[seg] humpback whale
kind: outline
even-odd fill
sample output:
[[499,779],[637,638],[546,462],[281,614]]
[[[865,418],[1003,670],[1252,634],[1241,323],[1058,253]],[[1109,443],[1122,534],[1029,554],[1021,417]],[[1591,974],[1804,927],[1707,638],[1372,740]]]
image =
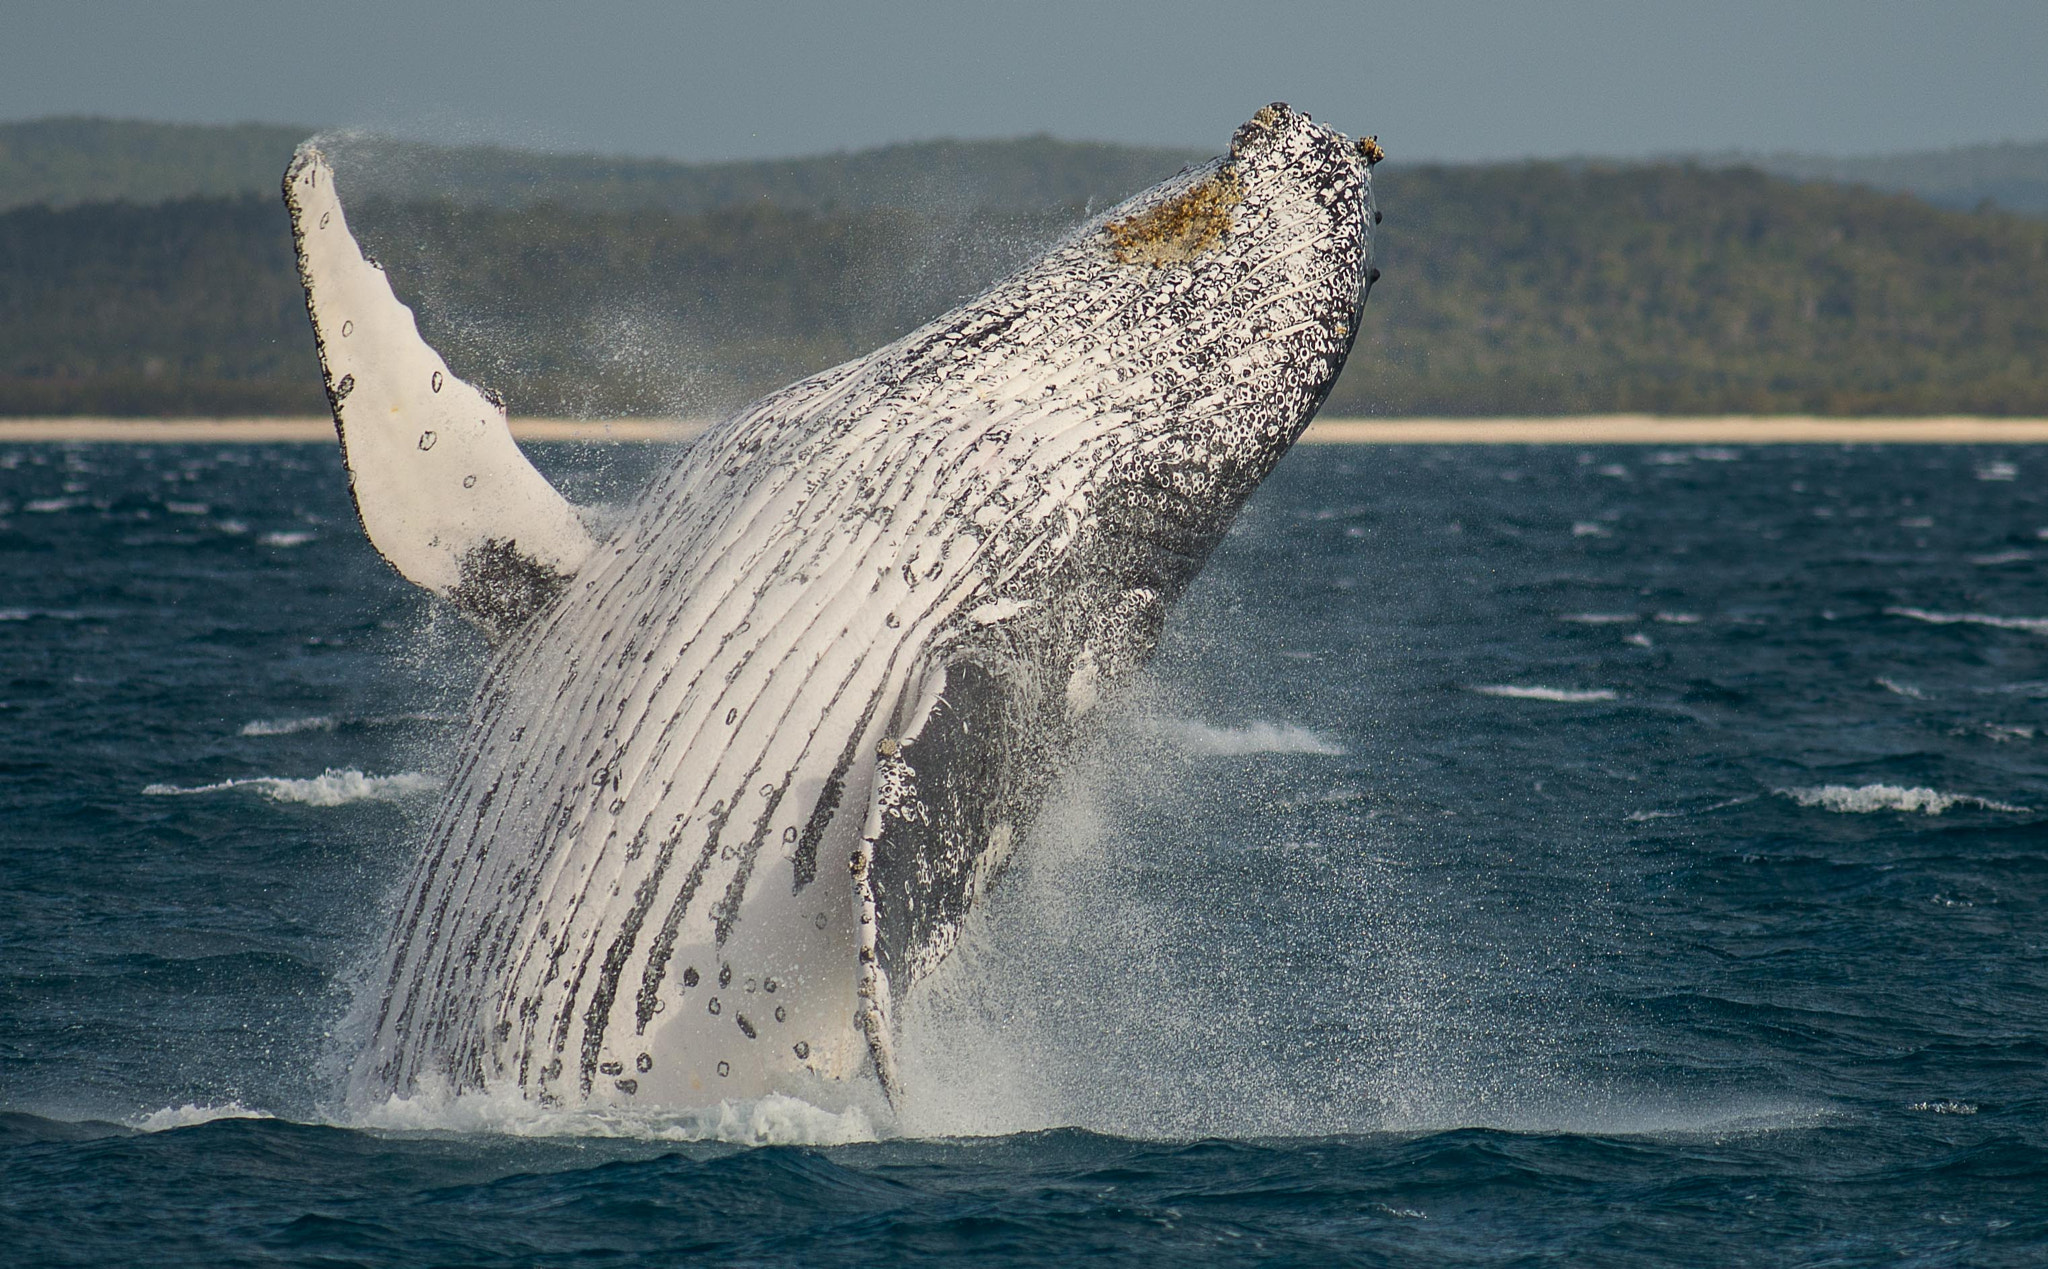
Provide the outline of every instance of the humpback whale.
[[1276,102],[1236,130],[1226,153],[1111,208],[978,297],[866,357],[812,376],[746,407],[694,442],[603,537],[524,459],[498,399],[453,375],[349,232],[327,158],[304,145],[283,180],[306,297],[353,497],[370,542],[393,567],[482,626],[493,646],[443,802],[401,887],[388,943],[359,1000],[365,1043],[350,1076],[354,1098],[508,1089],[545,1104],[689,1107],[720,1099],[873,1087],[900,1101],[892,1019],[906,993],[946,957],[1050,792],[1064,751],[1158,642],[1164,619],[1249,496],[1315,415],[1350,352],[1372,280],[1374,138],[1354,140]]

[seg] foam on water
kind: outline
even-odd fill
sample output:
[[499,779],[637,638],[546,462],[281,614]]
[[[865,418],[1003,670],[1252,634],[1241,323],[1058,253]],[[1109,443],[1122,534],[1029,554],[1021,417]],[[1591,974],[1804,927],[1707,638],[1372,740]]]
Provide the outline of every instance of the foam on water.
[[2048,617],[2014,617],[1977,613],[1954,613],[1931,611],[1913,607],[1894,606],[1885,608],[1883,613],[1938,625],[1963,624],[1979,625],[2001,629],[2018,630],[2033,634],[2048,635]]
[[421,772],[404,772],[382,776],[368,775],[359,770],[329,768],[320,776],[308,778],[268,777],[238,778],[200,786],[184,787],[159,783],[147,785],[141,792],[151,796],[187,796],[251,788],[277,801],[329,808],[362,801],[391,801],[437,789],[440,781]]
[[1612,689],[1568,689],[1534,685],[1479,685],[1471,688],[1475,693],[1499,698],[1536,700],[1561,703],[1592,703],[1618,700],[1618,694]]
[[1803,807],[1820,807],[1832,812],[1862,814],[1886,811],[1939,815],[1954,807],[1963,806],[2015,814],[2028,813],[2028,808],[1969,795],[1947,793],[1926,787],[1904,787],[1879,783],[1860,786],[1832,785],[1776,790],[1780,795],[1791,798]]

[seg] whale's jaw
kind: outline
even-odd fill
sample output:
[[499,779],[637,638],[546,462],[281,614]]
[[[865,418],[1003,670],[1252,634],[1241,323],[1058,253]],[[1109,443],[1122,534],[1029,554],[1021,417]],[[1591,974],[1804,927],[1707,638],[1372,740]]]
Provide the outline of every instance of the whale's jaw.
[[[1370,153],[1280,105],[1240,128],[1227,156],[1128,200],[973,301],[889,346],[757,402],[700,440],[523,625],[502,620],[502,644],[475,701],[453,784],[407,884],[388,951],[361,1008],[372,1037],[354,1071],[357,1097],[513,1086],[540,1100],[679,1107],[776,1091],[815,1097],[870,1073],[895,1098],[892,1009],[945,956],[1031,823],[1073,738],[1155,646],[1164,619],[1244,502],[1310,420],[1350,352],[1371,271]],[[490,505],[461,522],[493,524]]]

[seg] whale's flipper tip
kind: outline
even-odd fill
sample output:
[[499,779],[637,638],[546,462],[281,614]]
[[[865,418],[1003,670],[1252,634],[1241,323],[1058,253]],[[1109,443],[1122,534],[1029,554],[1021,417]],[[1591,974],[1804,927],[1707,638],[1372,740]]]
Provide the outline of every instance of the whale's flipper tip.
[[335,187],[334,172],[317,143],[300,145],[285,174],[283,195],[291,215],[298,265],[355,504],[373,546],[402,576],[448,600],[493,636],[503,636],[552,601],[595,545],[574,508],[533,468],[512,438],[501,402],[452,374],[439,354],[420,337],[411,310],[397,299],[383,270],[363,253],[349,230]]

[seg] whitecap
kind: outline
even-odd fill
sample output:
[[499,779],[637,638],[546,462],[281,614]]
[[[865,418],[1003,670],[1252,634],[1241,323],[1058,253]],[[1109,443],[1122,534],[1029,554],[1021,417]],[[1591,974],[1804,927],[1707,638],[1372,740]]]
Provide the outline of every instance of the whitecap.
[[1916,687],[1900,683],[1889,677],[1879,676],[1873,681],[1879,686],[1896,695],[1912,699],[1925,699],[1924,693]]
[[1626,624],[1638,621],[1640,617],[1635,613],[1590,613],[1580,613],[1564,614],[1559,617],[1561,621],[1574,624],[1595,625]]
[[2018,467],[2010,461],[1996,460],[1981,465],[1976,468],[1976,476],[1980,481],[1997,482],[2009,482],[2015,480],[2018,474]]
[[29,501],[23,505],[23,510],[32,513],[48,514],[66,511],[83,504],[83,500],[74,498],[49,498]]
[[309,531],[266,532],[258,540],[261,545],[282,548],[291,548],[306,544],[314,540],[317,535]]
[[1994,628],[2018,630],[2034,634],[2048,635],[2048,617],[2009,617],[1991,614],[1938,612],[1911,607],[1886,607],[1883,613],[1938,625],[1963,624],[1981,625]]
[[1543,686],[1501,685],[1478,685],[1469,689],[1479,694],[1504,698],[1537,700],[1561,703],[1588,703],[1618,700],[1618,694],[1610,689],[1567,689]]
[[238,1101],[231,1101],[215,1105],[185,1104],[181,1106],[164,1108],[128,1121],[130,1127],[149,1133],[194,1126],[225,1119],[266,1120],[275,1118],[270,1113],[248,1108]]
[[1654,615],[1654,620],[1662,624],[1683,625],[1699,624],[1703,619],[1700,615],[1686,612],[1660,611]]
[[1969,557],[1969,562],[1975,566],[1986,567],[1993,567],[2029,561],[2033,558],[2032,553],[2026,550],[2016,549],[2009,549],[2001,551]]
[[202,516],[210,514],[211,508],[207,503],[167,501],[163,505],[165,510],[169,513],[179,515]]
[[1979,1108],[1974,1104],[1950,1100],[1917,1102],[1908,1108],[1916,1112],[1950,1115],[1969,1116],[1977,1114]]
[[321,776],[309,778],[265,777],[238,778],[201,786],[183,787],[159,783],[146,786],[141,792],[151,796],[176,796],[204,794],[245,788],[253,789],[277,801],[329,808],[361,801],[389,801],[438,788],[438,780],[419,772],[404,772],[386,776],[367,775],[359,770],[329,768]]
[[1593,537],[1604,538],[1612,536],[1610,531],[1601,524],[1591,521],[1579,521],[1572,524],[1572,533],[1574,537]]
[[1953,807],[1964,806],[2008,813],[2026,813],[2029,808],[1968,795],[1945,793],[1925,786],[1905,787],[1878,783],[1859,786],[1831,785],[1775,790],[1779,795],[1791,798],[1803,807],[1820,807],[1831,812],[1862,814],[1886,811],[1939,815]]
[[1155,721],[1154,728],[1189,752],[1210,756],[1239,756],[1264,753],[1344,756],[1349,752],[1344,746],[1307,728],[1292,724],[1255,721],[1242,727],[1217,727],[1195,720],[1165,719]]

